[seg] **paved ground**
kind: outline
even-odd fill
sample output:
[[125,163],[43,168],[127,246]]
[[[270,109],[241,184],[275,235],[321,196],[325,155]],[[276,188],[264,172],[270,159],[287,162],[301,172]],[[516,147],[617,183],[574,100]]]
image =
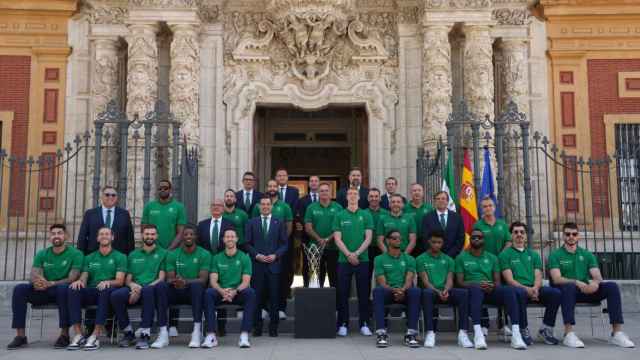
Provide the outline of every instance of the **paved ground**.
[[[266,337],[252,338],[252,349],[240,349],[236,346],[237,334],[230,334],[220,340],[220,347],[210,350],[185,348],[188,340],[184,335],[176,340],[166,349],[158,350],[137,351],[133,349],[120,349],[112,345],[104,345],[102,349],[89,354],[81,351],[73,352],[52,349],[51,345],[56,335],[55,329],[56,319],[52,316],[45,321],[47,330],[43,340],[38,341],[38,323],[34,323],[32,342],[28,348],[17,351],[8,351],[4,349],[5,344],[13,337],[13,332],[9,329],[10,319],[6,317],[0,317],[0,341],[2,346],[0,353],[0,360],[19,359],[41,359],[54,360],[85,359],[88,355],[93,360],[110,359],[162,360],[193,359],[230,359],[319,360],[392,359],[425,358],[436,360],[453,359],[471,359],[475,360],[492,359],[511,359],[517,356],[518,360],[539,359],[577,359],[583,360],[594,359],[638,359],[640,353],[639,349],[621,349],[607,344],[600,322],[596,322],[596,335],[592,337],[588,318],[578,317],[579,324],[578,333],[586,344],[586,349],[570,349],[565,347],[536,344],[526,351],[518,351],[510,349],[507,344],[499,342],[494,331],[489,338],[489,348],[486,352],[456,347],[453,332],[439,335],[437,349],[409,349],[401,345],[402,334],[394,333],[391,337],[393,346],[386,349],[375,349],[373,338],[352,334],[348,338],[320,340],[308,340],[294,339],[292,334],[283,334],[276,339]],[[636,344],[640,345],[640,313],[626,314],[626,330]],[[532,330],[538,328],[539,319],[532,319]],[[555,333],[559,334],[561,330],[558,326]]]

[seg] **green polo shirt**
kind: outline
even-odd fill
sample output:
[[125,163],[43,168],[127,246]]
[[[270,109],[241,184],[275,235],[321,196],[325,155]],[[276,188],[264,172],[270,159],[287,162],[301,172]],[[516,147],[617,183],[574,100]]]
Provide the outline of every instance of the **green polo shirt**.
[[[334,222],[334,217],[343,210],[342,206],[332,200],[327,206],[323,206],[319,201],[309,205],[305,212],[304,223],[311,223],[315,232],[321,237],[324,238],[329,237],[334,231],[332,227]],[[337,248],[334,242],[332,241],[327,244],[326,249],[329,250],[336,250]],[[310,241],[315,243],[315,239]]]
[[[271,214],[275,218],[285,222],[293,222],[293,214],[292,210],[289,205],[285,201],[277,200],[273,205]],[[253,209],[251,215],[252,218],[256,217],[261,216],[260,209],[260,204],[258,203]]]
[[158,230],[158,234],[157,245],[165,249],[167,249],[176,236],[176,229],[178,225],[185,225],[187,222],[185,209],[183,204],[172,198],[168,203],[162,203],[157,200],[150,201],[144,206],[141,224],[152,224],[156,226]]
[[484,249],[489,252],[497,256],[502,250],[507,242],[511,241],[511,235],[509,231],[509,227],[502,219],[497,219],[493,226],[487,223],[482,218],[474,224],[473,229],[481,230],[484,235]]
[[85,257],[82,272],[88,272],[88,287],[93,288],[97,286],[101,281],[114,280],[117,272],[127,273],[127,256],[114,249],[113,248],[107,255],[103,255],[98,249]]
[[500,270],[498,258],[494,255],[484,250],[480,256],[475,256],[470,253],[470,251],[463,251],[455,258],[455,272],[464,274],[464,281],[473,283],[488,282],[493,283],[493,273],[501,271]]
[[[441,252],[437,255],[433,255],[429,250],[420,255],[416,260],[416,267],[417,273],[426,272],[430,283],[437,289],[442,291],[446,284],[447,278],[449,273],[453,273],[455,269],[455,264],[453,259],[446,254]],[[419,283],[422,288],[426,287],[420,279]]]
[[244,243],[245,229],[246,224],[249,218],[246,212],[242,209],[234,208],[234,211],[230,212],[224,211],[222,217],[223,219],[227,219],[233,224],[237,234],[238,240],[237,244],[240,245]]
[[513,247],[509,247],[500,253],[498,257],[500,262],[501,271],[508,269],[512,271],[514,280],[523,285],[531,287],[535,282],[535,269],[542,271],[542,264],[541,259],[538,253],[528,248],[521,250],[516,249]]
[[252,266],[250,258],[244,252],[237,250],[234,256],[228,256],[224,251],[219,253],[212,257],[210,265],[210,273],[218,273],[218,282],[221,288],[236,288],[241,284],[243,275],[252,275]]
[[416,272],[416,262],[414,258],[403,252],[398,257],[394,257],[385,252],[374,259],[374,273],[376,278],[384,275],[387,285],[393,288],[399,288],[404,285],[407,272]]
[[[369,212],[361,209],[358,209],[354,212],[348,209],[344,209],[335,216],[333,222],[333,231],[340,232],[342,237],[342,241],[350,252],[354,252],[361,246],[365,239],[365,230],[373,230],[373,220]],[[358,256],[359,262],[368,262],[368,248]],[[346,256],[340,251],[338,261],[342,263],[348,262]]]
[[422,229],[422,221],[425,215],[429,212],[433,210],[433,207],[428,203],[424,203],[419,207],[416,208],[409,200],[403,209],[403,213],[409,214],[413,214],[416,225],[416,232],[418,240],[423,238]]
[[369,213],[371,215],[373,222],[373,229],[372,240],[370,245],[370,249],[372,247],[377,247],[377,236],[376,232],[377,228],[377,225],[381,216],[387,214],[389,214],[388,210],[385,209],[381,207],[379,207],[377,211],[375,211],[370,208],[364,209],[364,211]]
[[560,269],[562,277],[581,281],[587,283],[592,279],[589,269],[598,268],[598,262],[595,256],[589,251],[581,247],[577,247],[575,253],[569,253],[563,246],[550,253],[548,260],[548,265],[549,269]]
[[409,234],[416,234],[416,225],[413,214],[402,213],[398,216],[394,216],[390,211],[389,214],[381,215],[376,230],[376,236],[385,236],[389,230],[399,230],[401,237],[401,250],[404,251],[409,243]]
[[200,271],[204,270],[208,271],[210,266],[211,258],[210,252],[198,246],[192,253],[187,253],[182,247],[175,249],[167,254],[166,263],[166,271],[169,272],[174,271],[179,276],[184,279],[190,280],[197,279],[199,276]]
[[132,280],[136,283],[143,286],[147,285],[157,279],[160,271],[165,269],[167,252],[168,251],[156,245],[151,252],[146,252],[141,248],[135,250],[128,255],[128,271],[132,276]]
[[42,268],[44,278],[48,281],[56,281],[64,279],[68,277],[69,273],[72,269],[81,271],[83,264],[83,253],[77,249],[67,245],[61,253],[55,254],[52,246],[46,248],[38,251],[33,261],[33,268]]

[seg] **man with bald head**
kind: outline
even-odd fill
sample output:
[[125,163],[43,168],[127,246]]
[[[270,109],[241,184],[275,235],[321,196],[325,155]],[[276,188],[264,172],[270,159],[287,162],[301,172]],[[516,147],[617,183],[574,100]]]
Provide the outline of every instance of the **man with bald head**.
[[211,255],[215,255],[219,251],[223,250],[224,246],[222,241],[224,232],[228,229],[235,229],[233,222],[223,217],[225,203],[221,198],[215,198],[210,205],[210,211],[211,217],[203,220],[198,223],[197,237],[198,245],[199,246],[211,252]]

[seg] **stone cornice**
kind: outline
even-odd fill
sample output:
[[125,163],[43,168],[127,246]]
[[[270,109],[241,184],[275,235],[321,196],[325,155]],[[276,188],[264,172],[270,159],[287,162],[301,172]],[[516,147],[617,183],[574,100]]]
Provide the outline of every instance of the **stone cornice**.
[[70,14],[77,10],[78,6],[78,0],[23,0],[19,1],[11,0],[0,0],[0,12],[7,10],[20,10],[42,12],[61,12]]

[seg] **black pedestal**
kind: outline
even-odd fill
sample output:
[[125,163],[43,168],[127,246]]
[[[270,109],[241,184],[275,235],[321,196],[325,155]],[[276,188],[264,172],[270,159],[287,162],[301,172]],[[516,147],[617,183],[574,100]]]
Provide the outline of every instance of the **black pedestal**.
[[295,313],[295,327],[294,334],[295,338],[336,338],[336,288],[304,288],[300,287],[294,289]]

